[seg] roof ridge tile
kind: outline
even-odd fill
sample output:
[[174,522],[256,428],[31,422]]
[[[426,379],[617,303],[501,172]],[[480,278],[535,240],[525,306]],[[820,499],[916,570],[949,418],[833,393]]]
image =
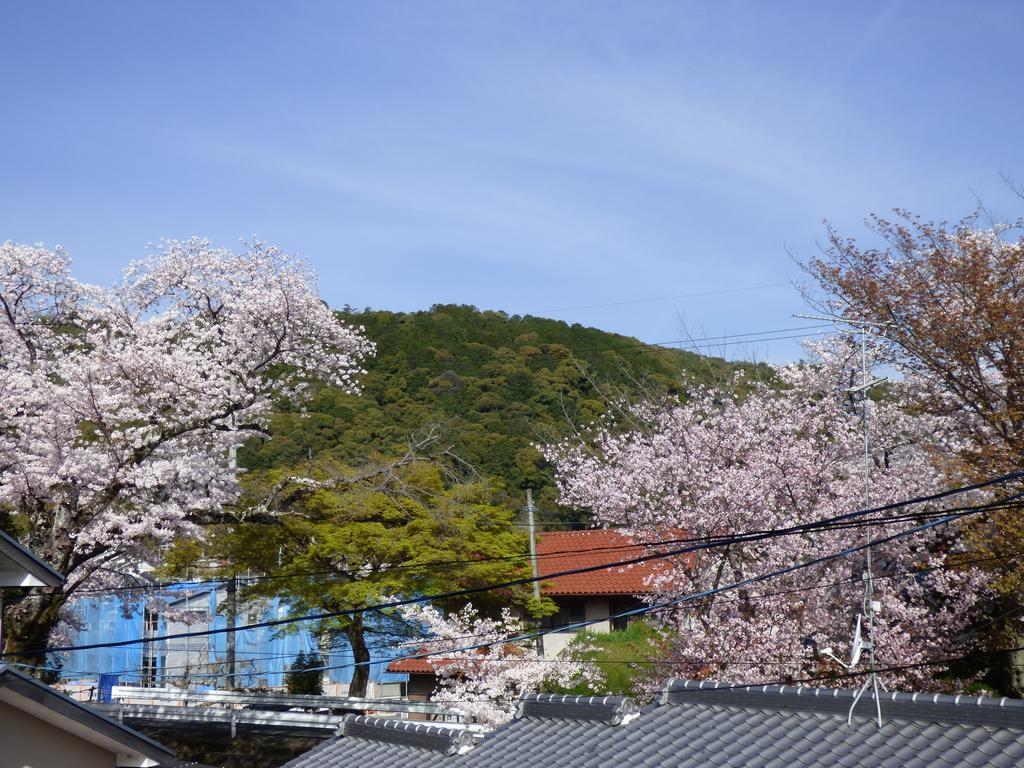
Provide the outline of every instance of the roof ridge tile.
[[[831,714],[846,714],[857,692],[851,689],[782,685],[747,685],[677,679],[670,679],[665,685],[659,698],[660,705],[702,702],[723,706],[750,707],[784,710],[798,710]],[[1024,700],[979,696],[911,693],[892,691],[880,695],[884,717],[966,725],[982,725],[1024,729]],[[869,691],[862,696],[867,703],[873,701],[874,693]]]

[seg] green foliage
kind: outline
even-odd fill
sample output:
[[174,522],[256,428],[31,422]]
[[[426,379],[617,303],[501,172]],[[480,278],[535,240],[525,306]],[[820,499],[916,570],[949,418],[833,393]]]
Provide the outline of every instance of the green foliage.
[[[428,462],[385,465],[386,471],[368,476],[331,460],[320,459],[303,468],[303,480],[279,469],[247,473],[243,506],[274,494],[288,502],[278,513],[253,521],[223,526],[208,539],[207,553],[231,563],[233,568],[274,574],[274,578],[257,582],[243,590],[242,599],[272,595],[284,598],[295,613],[344,613],[318,622],[314,630],[330,644],[347,642],[357,662],[369,660],[368,634],[396,637],[417,636],[421,628],[409,626],[397,611],[345,612],[411,595],[444,593],[528,575],[526,536],[514,526],[515,511],[496,505],[486,482],[446,484],[440,464]],[[472,602],[483,612],[495,613],[501,606],[526,603],[527,589],[481,592]],[[362,695],[369,668],[358,666],[352,695]],[[182,555],[171,556],[181,567],[187,564],[188,544],[182,544]],[[438,601],[440,607],[460,607],[466,600],[449,603]]]
[[652,393],[683,396],[683,378],[702,384],[728,378],[737,367],[723,360],[642,344],[631,338],[554,320],[479,310],[469,306],[436,305],[428,311],[401,313],[373,310],[342,312],[339,316],[350,324],[365,327],[366,335],[377,344],[377,354],[366,363],[362,395],[348,395],[330,387],[316,387],[304,413],[282,402],[271,424],[272,439],[247,445],[239,455],[244,466],[265,470],[302,464],[310,455],[356,466],[397,453],[415,433],[430,425],[444,425],[450,452],[492,482],[498,502],[519,508],[526,488],[532,488],[540,507],[568,520],[575,513],[557,509],[553,473],[534,445],[568,435],[573,423],[585,424],[605,415],[609,399]]
[[314,652],[300,651],[295,660],[291,665],[285,675],[285,682],[288,693],[299,695],[323,695],[323,673],[319,669],[322,665],[322,659]]
[[600,679],[594,683],[581,683],[568,690],[558,692],[580,695],[620,695],[625,694],[642,695],[649,682],[657,677],[658,668],[649,662],[664,656],[663,644],[657,630],[643,621],[632,621],[625,630],[606,633],[587,631],[579,632],[565,652],[573,658],[593,663],[600,672]]
[[558,606],[556,602],[550,598],[545,596],[538,598],[531,595],[527,600],[525,606],[527,613],[535,619],[539,619],[556,614],[558,611]]
[[[341,611],[385,600],[393,596],[454,590],[524,576],[527,565],[521,557],[528,549],[525,535],[513,525],[515,512],[493,504],[491,491],[485,483],[446,485],[438,464],[420,462],[397,468],[386,478],[309,491],[284,513],[263,524],[237,524],[220,531],[212,546],[237,567],[249,567],[281,577],[259,583],[246,594],[283,595],[297,611]],[[285,476],[280,470],[252,473],[247,479],[247,494],[258,498]],[[481,608],[525,601],[518,593],[487,592],[474,602]],[[317,479],[342,476],[351,469],[322,460],[314,464],[310,476]],[[344,628],[351,622],[347,617],[329,621],[322,629]]]

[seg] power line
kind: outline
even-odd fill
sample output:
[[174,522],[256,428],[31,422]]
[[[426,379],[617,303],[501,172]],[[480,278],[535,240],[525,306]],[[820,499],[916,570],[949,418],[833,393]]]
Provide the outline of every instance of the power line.
[[[633,564],[670,557],[699,550],[729,546],[736,543],[756,542],[795,533],[857,529],[877,524],[888,525],[920,520],[944,514],[952,510],[910,513],[882,519],[862,520],[819,521],[790,529],[769,529],[743,533],[732,537],[704,537],[647,543],[642,546],[652,548],[678,542],[703,542],[697,546],[650,555],[546,574],[536,578],[522,579],[502,584],[470,588],[459,592],[431,596],[375,606],[371,606],[309,617],[299,617],[256,623],[234,628],[213,629],[144,638],[134,640],[63,648],[50,648],[48,652],[62,652],[68,650],[85,650],[97,647],[115,647],[132,644],[221,634],[309,620],[315,620],[370,611],[380,611],[386,608],[436,599],[441,599],[471,592],[481,592],[587,572],[628,566]],[[960,509],[974,511],[976,507],[965,507]],[[26,655],[30,652],[16,655]]]
[[[697,349],[753,343],[761,343],[765,342],[831,334],[833,331],[820,331],[814,330],[825,326],[819,325],[812,325],[797,328],[783,329],[742,334],[731,334],[715,337],[705,337],[694,339],[688,338],[671,340],[658,342],[628,341],[618,345],[572,349],[573,354],[592,352],[626,350],[650,347],[658,347],[670,349],[669,345],[689,345]],[[739,337],[762,336],[770,334],[779,334],[786,331],[804,329],[813,332],[790,335],[774,335],[768,338],[741,338]],[[559,342],[541,342],[548,344],[554,344]]]
[[[1014,551],[1003,554],[944,563],[940,565],[915,568],[881,575],[877,579],[892,579],[904,576],[917,576],[934,571],[960,567],[998,560],[1003,560],[1024,554],[1024,551]],[[717,603],[740,602],[754,602],[772,597],[818,590],[859,583],[862,579],[852,578],[823,584],[791,588],[747,596],[742,598],[730,598],[716,601]],[[458,640],[474,639],[489,636],[481,633],[457,636],[449,639]],[[271,660],[279,658],[291,658],[295,653],[287,654],[269,654],[260,659],[251,660]],[[427,640],[423,637],[395,645],[421,645]],[[62,674],[70,674],[95,676],[96,672],[62,672]],[[126,669],[110,674],[127,674],[136,673],[136,669]],[[192,665],[175,665],[170,667],[164,666],[162,670],[185,668]],[[35,669],[47,669],[43,666],[18,664],[22,666]],[[997,509],[999,502],[995,502],[986,511]],[[258,652],[244,652],[250,655],[259,656]],[[262,673],[249,671],[245,674],[260,674]],[[383,661],[373,663],[388,663],[388,659]],[[204,662],[212,664],[221,662]],[[554,630],[560,632],[561,627]]]
[[714,290],[679,295],[627,300],[587,305],[582,305],[546,310],[545,313],[553,313],[574,311],[578,310],[637,304],[716,295],[720,295],[757,290],[761,290],[791,285],[791,282],[778,282],[776,283]]
[[[560,558],[564,556],[659,547],[675,544],[720,541],[722,536],[703,536],[668,539],[652,542],[643,542],[566,550],[556,550],[538,554],[538,560]],[[227,583],[228,578],[215,578],[197,581],[162,582],[130,586],[110,587],[76,590],[75,595],[103,593],[112,594],[150,590],[167,590],[178,587],[219,588]],[[375,569],[373,574],[388,573],[393,571],[431,569],[461,565],[471,565],[529,559],[529,553],[521,554],[457,560],[435,561],[388,566]],[[351,572],[334,569],[318,571],[310,571],[235,577],[242,583],[295,579],[346,574]],[[748,531],[741,535],[768,533],[773,529]],[[929,513],[914,513],[914,517]],[[616,562],[606,564],[612,568]],[[588,529],[593,530],[610,530],[606,529]]]
[[[741,543],[755,542],[777,537],[821,530],[832,530],[831,525],[873,512],[936,499],[990,485],[996,480],[936,494],[869,510],[864,510],[789,528],[725,537],[692,546],[600,565],[582,567],[548,574],[535,578],[530,577],[443,593],[339,611],[285,618],[250,624],[235,628],[222,628],[157,636],[75,646],[53,647],[22,652],[10,652],[4,655],[33,655],[41,653],[114,647],[173,639],[214,635],[248,629],[259,628],[354,615],[366,612],[458,597],[533,583],[534,581],[592,572],[675,556],[705,549],[710,549]],[[967,514],[986,509],[987,507],[967,507]],[[1024,473],[1014,473],[1015,477]]]
[[[800,588],[796,588],[742,598],[743,602],[748,602],[773,596],[826,588],[852,583],[852,579],[843,581]],[[961,567],[974,561],[961,561],[956,563],[930,568],[921,568],[905,572],[906,575],[917,575],[943,567]],[[1001,506],[1005,506],[1007,502],[997,500],[979,509],[968,507],[964,514],[972,514],[978,511],[987,511]],[[187,675],[192,678],[206,678],[223,676],[225,672],[212,672],[206,673],[196,672]],[[279,658],[291,658],[295,654],[290,654],[267,655],[263,658],[251,659],[249,663],[266,660],[267,661]],[[278,670],[261,670],[252,669],[242,672],[246,675],[255,675],[277,673],[282,673]],[[186,664],[172,667],[165,667],[156,674],[167,675],[166,670],[179,668],[188,669],[194,665]],[[373,666],[387,664],[396,659],[385,659],[381,660],[371,660],[366,664]],[[347,664],[343,665],[327,665],[323,669],[333,669],[346,668],[354,665]],[[420,646],[426,641],[421,638],[403,644]],[[489,636],[488,635],[469,635],[451,639],[470,639]],[[567,627],[553,627],[545,632],[565,631]],[[591,624],[620,617],[611,616],[603,619],[594,619]],[[224,663],[216,661],[211,662],[201,662],[196,666]],[[1005,559],[1006,555],[998,558],[980,558],[978,562],[993,559]],[[86,672],[67,673],[81,676],[92,674]],[[883,578],[894,578],[902,573],[885,575]],[[124,674],[135,673],[135,670],[125,670],[117,674]],[[909,519],[915,516],[902,516],[902,519]],[[447,650],[440,653],[451,653],[457,651]],[[138,674],[144,674],[140,667]],[[416,654],[407,658],[416,658]],[[719,602],[730,602],[734,601],[727,600]],[[648,612],[654,612],[653,608]]]
[[[116,647],[181,638],[207,636],[249,629],[284,625],[360,614],[366,612],[464,596],[529,584],[535,581],[592,572],[675,556],[705,549],[711,549],[738,543],[754,542],[782,536],[826,530],[830,525],[915,504],[936,500],[1020,478],[1024,472],[1015,472],[985,481],[929,495],[849,513],[804,524],[753,535],[734,535],[715,541],[611,563],[572,569],[534,578],[530,577],[492,584],[344,610],[264,621],[233,628],[222,628],[91,644],[49,647],[5,653],[0,656],[22,656],[90,649]],[[986,505],[971,507],[953,517],[930,522],[915,530],[922,530],[948,520],[985,511],[999,501]],[[1001,501],[1004,502],[1018,498],[1023,494],[1017,494]],[[849,548],[842,557],[860,549]],[[803,565],[789,569],[797,571]],[[625,617],[636,613],[626,612]]]
[[[555,629],[542,630],[457,648],[422,652],[391,658],[389,662],[480,650],[494,646],[526,642],[556,631],[563,632],[584,628],[605,621],[649,614],[673,608],[684,603],[734,590],[845,557],[868,548],[906,537],[987,509],[990,505],[982,505],[972,510],[955,513],[892,535],[843,549],[826,555],[722,586],[685,595],[651,605],[615,613],[609,616],[577,622]],[[320,670],[340,669],[366,665],[366,662],[354,662],[350,664],[323,666]],[[1009,498],[1024,497],[1023,491]]]
[[[1024,554],[1024,551],[1014,551],[999,555],[944,563],[940,565],[915,568],[876,576],[876,580],[886,580],[904,577],[915,577],[939,570],[954,569],[996,560],[1004,560]],[[859,584],[863,581],[859,576],[847,579],[819,584],[773,591],[737,598],[726,598],[716,601],[716,604],[737,602],[750,603],[775,597]],[[249,652],[252,657],[246,661],[250,662],[275,660],[281,658],[293,658],[296,653],[269,654],[260,656],[257,652]],[[390,647],[415,646],[422,647],[424,643],[431,642],[430,638],[417,638],[403,642],[390,644]],[[470,640],[491,636],[485,632],[451,637],[447,640]],[[167,676],[167,669],[185,669],[196,665],[172,665],[163,667],[157,672],[157,676]],[[109,674],[142,674],[143,670],[139,667],[112,672]],[[65,673],[62,669],[62,674],[71,674],[93,676],[100,673],[80,671]],[[189,676],[217,677],[225,673],[196,673]],[[246,675],[270,674],[271,670],[244,671]],[[376,665],[390,663],[390,658],[371,662]],[[38,669],[46,668],[33,665],[18,665]],[[597,621],[610,621],[613,617],[609,616]],[[562,627],[554,627],[551,631],[563,631]],[[218,664],[223,662],[213,661],[200,664]],[[995,622],[993,620],[982,626]],[[606,663],[606,659],[599,662]]]
[[[211,578],[206,580],[161,582],[129,586],[105,587],[75,590],[75,594],[113,593],[152,590],[162,590],[178,587],[195,587],[218,586],[226,583],[226,579]],[[427,569],[457,565],[465,565],[529,559],[529,553],[510,555],[454,560],[446,560],[388,566],[376,570],[375,574],[400,570]],[[566,550],[555,550],[536,555],[540,559],[548,559],[569,555],[650,547],[674,543],[705,541],[708,537],[674,539],[657,542],[643,542]],[[266,574],[251,576],[236,576],[240,582],[250,582],[291,579],[335,575],[346,572],[338,569],[317,571],[304,571],[282,574]],[[600,531],[612,529],[592,529],[584,531]]]
[[[723,536],[684,537],[648,542],[639,542],[566,550],[556,550],[538,554],[538,559],[551,559],[571,555],[660,547],[668,545],[723,541]],[[377,568],[374,573],[388,573],[401,570],[433,569],[458,565],[467,565],[528,559],[530,554],[521,554],[468,559],[403,564]],[[76,590],[76,594],[115,593],[148,590],[165,590],[177,587],[220,587],[228,580],[215,578],[201,581],[162,582],[142,585]],[[317,571],[301,571],[291,573],[236,577],[240,582],[251,582],[281,580],[338,575],[349,573],[338,569]],[[939,513],[919,512],[887,519],[887,524],[921,518],[926,515]],[[780,529],[759,529],[735,534],[737,536],[750,536],[773,533]],[[869,523],[855,523],[850,526],[843,524],[827,525],[828,530],[838,530],[848,527],[860,527],[869,525]],[[610,568],[619,564],[626,565],[633,561],[618,561],[606,564]],[[907,505],[920,502],[910,500],[901,505]],[[561,574],[555,573],[543,578],[554,578]],[[966,490],[974,490],[973,485]],[[592,530],[611,530],[607,529],[587,529]],[[925,500],[934,500],[930,496]]]

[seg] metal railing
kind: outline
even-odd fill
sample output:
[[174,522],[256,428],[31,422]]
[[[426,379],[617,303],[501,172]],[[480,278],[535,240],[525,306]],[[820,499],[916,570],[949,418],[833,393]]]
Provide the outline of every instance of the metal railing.
[[136,704],[152,703],[182,706],[218,705],[255,710],[325,710],[349,712],[381,712],[401,714],[418,714],[433,715],[440,719],[465,720],[464,713],[433,702],[413,702],[395,699],[263,693],[211,690],[205,691],[169,688],[113,686],[110,699],[115,703]]

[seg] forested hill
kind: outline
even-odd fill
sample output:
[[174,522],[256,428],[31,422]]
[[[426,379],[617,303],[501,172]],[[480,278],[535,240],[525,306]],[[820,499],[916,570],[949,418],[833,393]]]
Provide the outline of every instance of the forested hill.
[[361,326],[377,346],[376,356],[367,361],[361,396],[347,395],[327,386],[317,390],[303,415],[282,406],[271,422],[272,440],[247,447],[241,459],[251,468],[294,465],[325,452],[352,465],[392,455],[406,444],[410,435],[432,424],[442,424],[453,453],[484,475],[499,481],[505,502],[520,506],[525,488],[532,487],[542,508],[555,509],[551,472],[532,444],[568,434],[571,422],[587,422],[604,412],[606,397],[620,391],[635,397],[643,387],[679,395],[682,379],[705,381],[728,375],[734,366],[721,359],[642,344],[633,338],[555,320],[487,311],[461,305],[436,305],[428,311],[406,313],[372,310],[339,312],[345,322]]

